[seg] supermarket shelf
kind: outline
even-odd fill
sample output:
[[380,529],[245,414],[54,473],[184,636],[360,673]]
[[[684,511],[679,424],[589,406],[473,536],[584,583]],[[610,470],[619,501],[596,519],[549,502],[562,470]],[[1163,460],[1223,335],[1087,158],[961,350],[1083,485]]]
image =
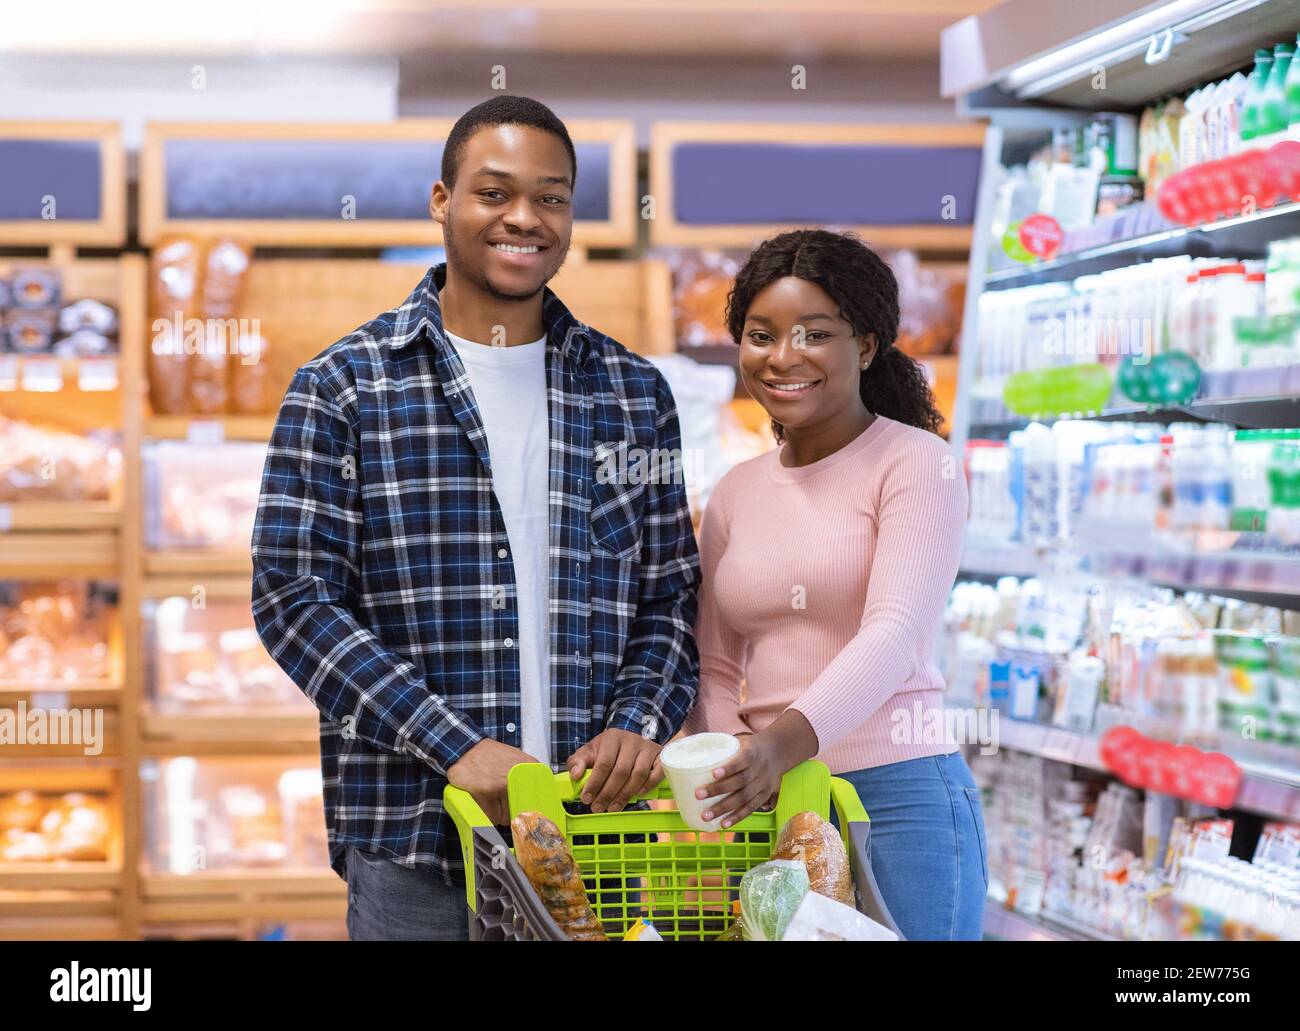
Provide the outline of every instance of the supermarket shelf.
[[8,889],[57,890],[116,889],[119,885],[122,875],[121,863],[112,861],[95,862],[53,861],[49,862],[0,862],[0,883]]
[[986,904],[983,935],[1009,941],[1058,941],[1117,940],[1100,932],[1060,918],[1040,916],[1035,918],[1010,910],[990,899]]
[[205,599],[247,601],[251,604],[251,577],[247,575],[204,575],[201,585],[195,583],[193,575],[155,575],[144,579],[141,586],[142,597],[155,599],[176,596],[191,597],[196,586],[202,586]]
[[233,707],[186,713],[157,712],[146,706],[141,713],[142,734],[150,740],[149,745],[184,747],[210,745],[227,742],[242,750],[250,745],[281,745],[297,751],[304,746],[318,747],[319,743],[319,717],[314,709],[304,706],[279,706],[262,709]]
[[19,917],[11,920],[4,917],[0,907],[0,940],[13,941],[103,941],[123,938],[122,924],[114,917],[81,915]]
[[253,870],[207,871],[188,875],[147,873],[141,875],[142,908],[141,917],[144,922],[173,922],[253,918],[277,920],[331,918],[342,916],[346,903],[346,885],[331,869],[314,867]]
[[0,939],[5,936],[5,921],[20,918],[33,918],[79,916],[110,917],[115,915],[117,903],[113,892],[105,890],[76,891],[59,889],[29,890],[6,890],[0,890]]
[[[1083,733],[1006,718],[999,718],[998,725],[998,746],[1021,752],[1102,772],[1107,772],[1098,752],[1098,739],[1092,733]],[[1233,807],[1283,820],[1300,819],[1300,769],[1288,769],[1249,759],[1235,759],[1243,774],[1242,785]]]
[[[1036,549],[1017,543],[990,542],[968,539],[963,550],[961,573],[988,579],[1003,575],[1036,576],[1070,565],[1071,561],[1086,560],[1085,574],[1118,580],[1141,579],[1149,583],[1181,591],[1199,591],[1279,607],[1300,607],[1300,556],[1260,550],[1195,548],[1176,550],[1153,540],[1138,541],[1122,552],[1103,548],[1102,542],[1079,541],[1074,550]],[[1225,533],[1217,538],[1220,543],[1231,543],[1238,535]]]
[[[1133,405],[1116,405],[1099,412],[1080,412],[1037,420],[1047,424],[1064,419],[1084,419],[1096,421],[1180,422],[1222,422],[1246,429],[1290,428],[1300,425],[1300,364],[1279,367],[1236,370],[1209,370],[1204,373],[1199,397],[1185,405],[1157,407]],[[1030,424],[1029,418],[1001,417],[971,421],[970,438],[1000,439]]]
[[1195,227],[1175,228],[1103,245],[1028,266],[990,272],[984,277],[985,291],[1002,290],[1043,283],[1058,282],[1129,265],[1141,260],[1173,255],[1208,256],[1225,254],[1245,258],[1263,256],[1270,241],[1286,236],[1300,234],[1300,203],[1288,203],[1264,210]]
[[206,443],[233,440],[262,442],[269,440],[276,420],[275,415],[237,415],[183,416],[151,416],[145,419],[144,434],[145,438],[200,441]]
[[0,579],[48,579],[60,577],[85,577],[113,580],[120,579],[118,534],[98,531],[82,533],[33,532],[0,534]]
[[119,706],[122,698],[122,685],[112,680],[56,681],[25,681],[0,679],[0,706],[14,705],[21,700],[33,705],[33,695],[48,707]]
[[230,576],[246,574],[251,578],[252,568],[251,552],[246,552],[197,550],[147,551],[144,556],[145,574],[150,577],[183,575],[188,574]]
[[23,533],[33,531],[117,529],[121,522],[121,505],[111,501],[30,501],[0,504],[0,531]]

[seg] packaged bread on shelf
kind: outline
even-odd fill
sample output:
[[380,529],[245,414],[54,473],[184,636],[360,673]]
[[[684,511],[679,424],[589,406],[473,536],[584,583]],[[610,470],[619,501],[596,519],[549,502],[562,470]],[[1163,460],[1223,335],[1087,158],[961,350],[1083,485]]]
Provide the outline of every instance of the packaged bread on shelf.
[[270,369],[267,353],[267,341],[259,335],[241,332],[238,341],[238,353],[231,358],[230,369],[231,388],[230,393],[231,409],[234,413],[255,415],[269,413],[274,399],[269,394],[269,377]]
[[196,304],[201,277],[202,247],[193,237],[170,237],[160,242],[154,249],[151,261],[150,290],[150,310],[152,325],[149,371],[153,411],[159,414],[186,414],[189,402],[188,364],[185,337],[186,316],[197,315]]

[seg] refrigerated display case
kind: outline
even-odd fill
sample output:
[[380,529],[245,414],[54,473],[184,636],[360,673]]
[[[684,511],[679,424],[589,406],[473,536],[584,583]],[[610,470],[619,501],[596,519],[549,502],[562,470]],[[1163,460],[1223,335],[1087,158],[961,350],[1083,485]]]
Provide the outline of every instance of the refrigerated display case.
[[[1258,50],[1291,43],[1299,28],[1293,3],[1192,0],[1155,4],[1124,0],[1095,4],[1010,0],[945,30],[941,48],[944,91],[964,114],[989,120],[971,253],[952,441],[966,463],[972,505],[956,600],[988,631],[947,636],[953,706],[993,707],[1000,719],[1001,760],[981,760],[1009,808],[989,814],[990,856],[1037,848],[1006,861],[989,926],[1011,937],[1288,937],[1285,920],[1244,929],[1238,912],[1206,914],[1199,881],[1126,843],[1066,862],[1055,852],[1073,840],[1063,825],[1106,802],[1123,812],[1154,813],[1163,803],[1192,807],[1188,827],[1236,816],[1232,852],[1206,854],[1211,883],[1224,874],[1276,903],[1289,888],[1254,850],[1264,821],[1300,824],[1300,748],[1293,739],[1290,645],[1300,604],[1300,550],[1289,486],[1300,418],[1300,306],[1291,286],[1292,241],[1300,236],[1300,197],[1286,176],[1291,152],[1232,121],[1231,97]],[[1217,807],[1198,801],[1188,783],[1213,764],[1228,778]],[[1253,194],[1208,196],[1210,181],[1231,193],[1243,168],[1258,176]],[[1141,770],[1118,745],[1117,730],[1140,755]],[[1051,789],[1100,777],[1112,787]],[[1167,831],[1179,817],[1163,810],[1150,820]]]

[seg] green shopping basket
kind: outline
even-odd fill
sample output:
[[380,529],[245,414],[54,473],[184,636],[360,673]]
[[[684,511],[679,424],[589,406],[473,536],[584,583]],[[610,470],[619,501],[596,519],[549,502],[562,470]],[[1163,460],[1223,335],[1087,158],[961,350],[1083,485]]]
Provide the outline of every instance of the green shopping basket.
[[[564,804],[579,799],[586,775],[575,784],[566,773],[553,774],[545,764],[520,764],[511,769],[507,783],[511,816],[527,811],[540,812],[555,823],[569,843],[594,910],[611,940],[620,940],[639,917],[650,921],[665,940],[712,940],[730,926],[741,875],[771,857],[779,831],[793,815],[808,809],[829,820],[832,804],[849,857],[859,910],[901,936],[881,897],[866,856],[870,822],[851,783],[831,776],[825,764],[809,760],[785,774],[774,810],[755,812],[726,831],[710,834],[691,830],[675,809],[636,809],[613,813],[571,813]],[[568,940],[550,915],[502,837],[467,791],[447,786],[443,804],[457,826],[465,868],[470,940]],[[638,799],[672,799],[667,780]]]

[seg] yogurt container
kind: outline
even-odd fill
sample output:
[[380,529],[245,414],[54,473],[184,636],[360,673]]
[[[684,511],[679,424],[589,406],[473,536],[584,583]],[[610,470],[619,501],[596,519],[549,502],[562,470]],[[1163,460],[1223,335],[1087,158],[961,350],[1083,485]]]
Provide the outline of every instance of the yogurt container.
[[701,733],[670,742],[660,752],[659,761],[667,777],[677,806],[686,824],[697,831],[716,831],[721,827],[722,815],[706,822],[702,817],[703,812],[724,796],[720,795],[701,800],[695,797],[696,790],[709,785],[714,781],[713,770],[728,761],[739,751],[740,742],[735,736],[724,733]]

